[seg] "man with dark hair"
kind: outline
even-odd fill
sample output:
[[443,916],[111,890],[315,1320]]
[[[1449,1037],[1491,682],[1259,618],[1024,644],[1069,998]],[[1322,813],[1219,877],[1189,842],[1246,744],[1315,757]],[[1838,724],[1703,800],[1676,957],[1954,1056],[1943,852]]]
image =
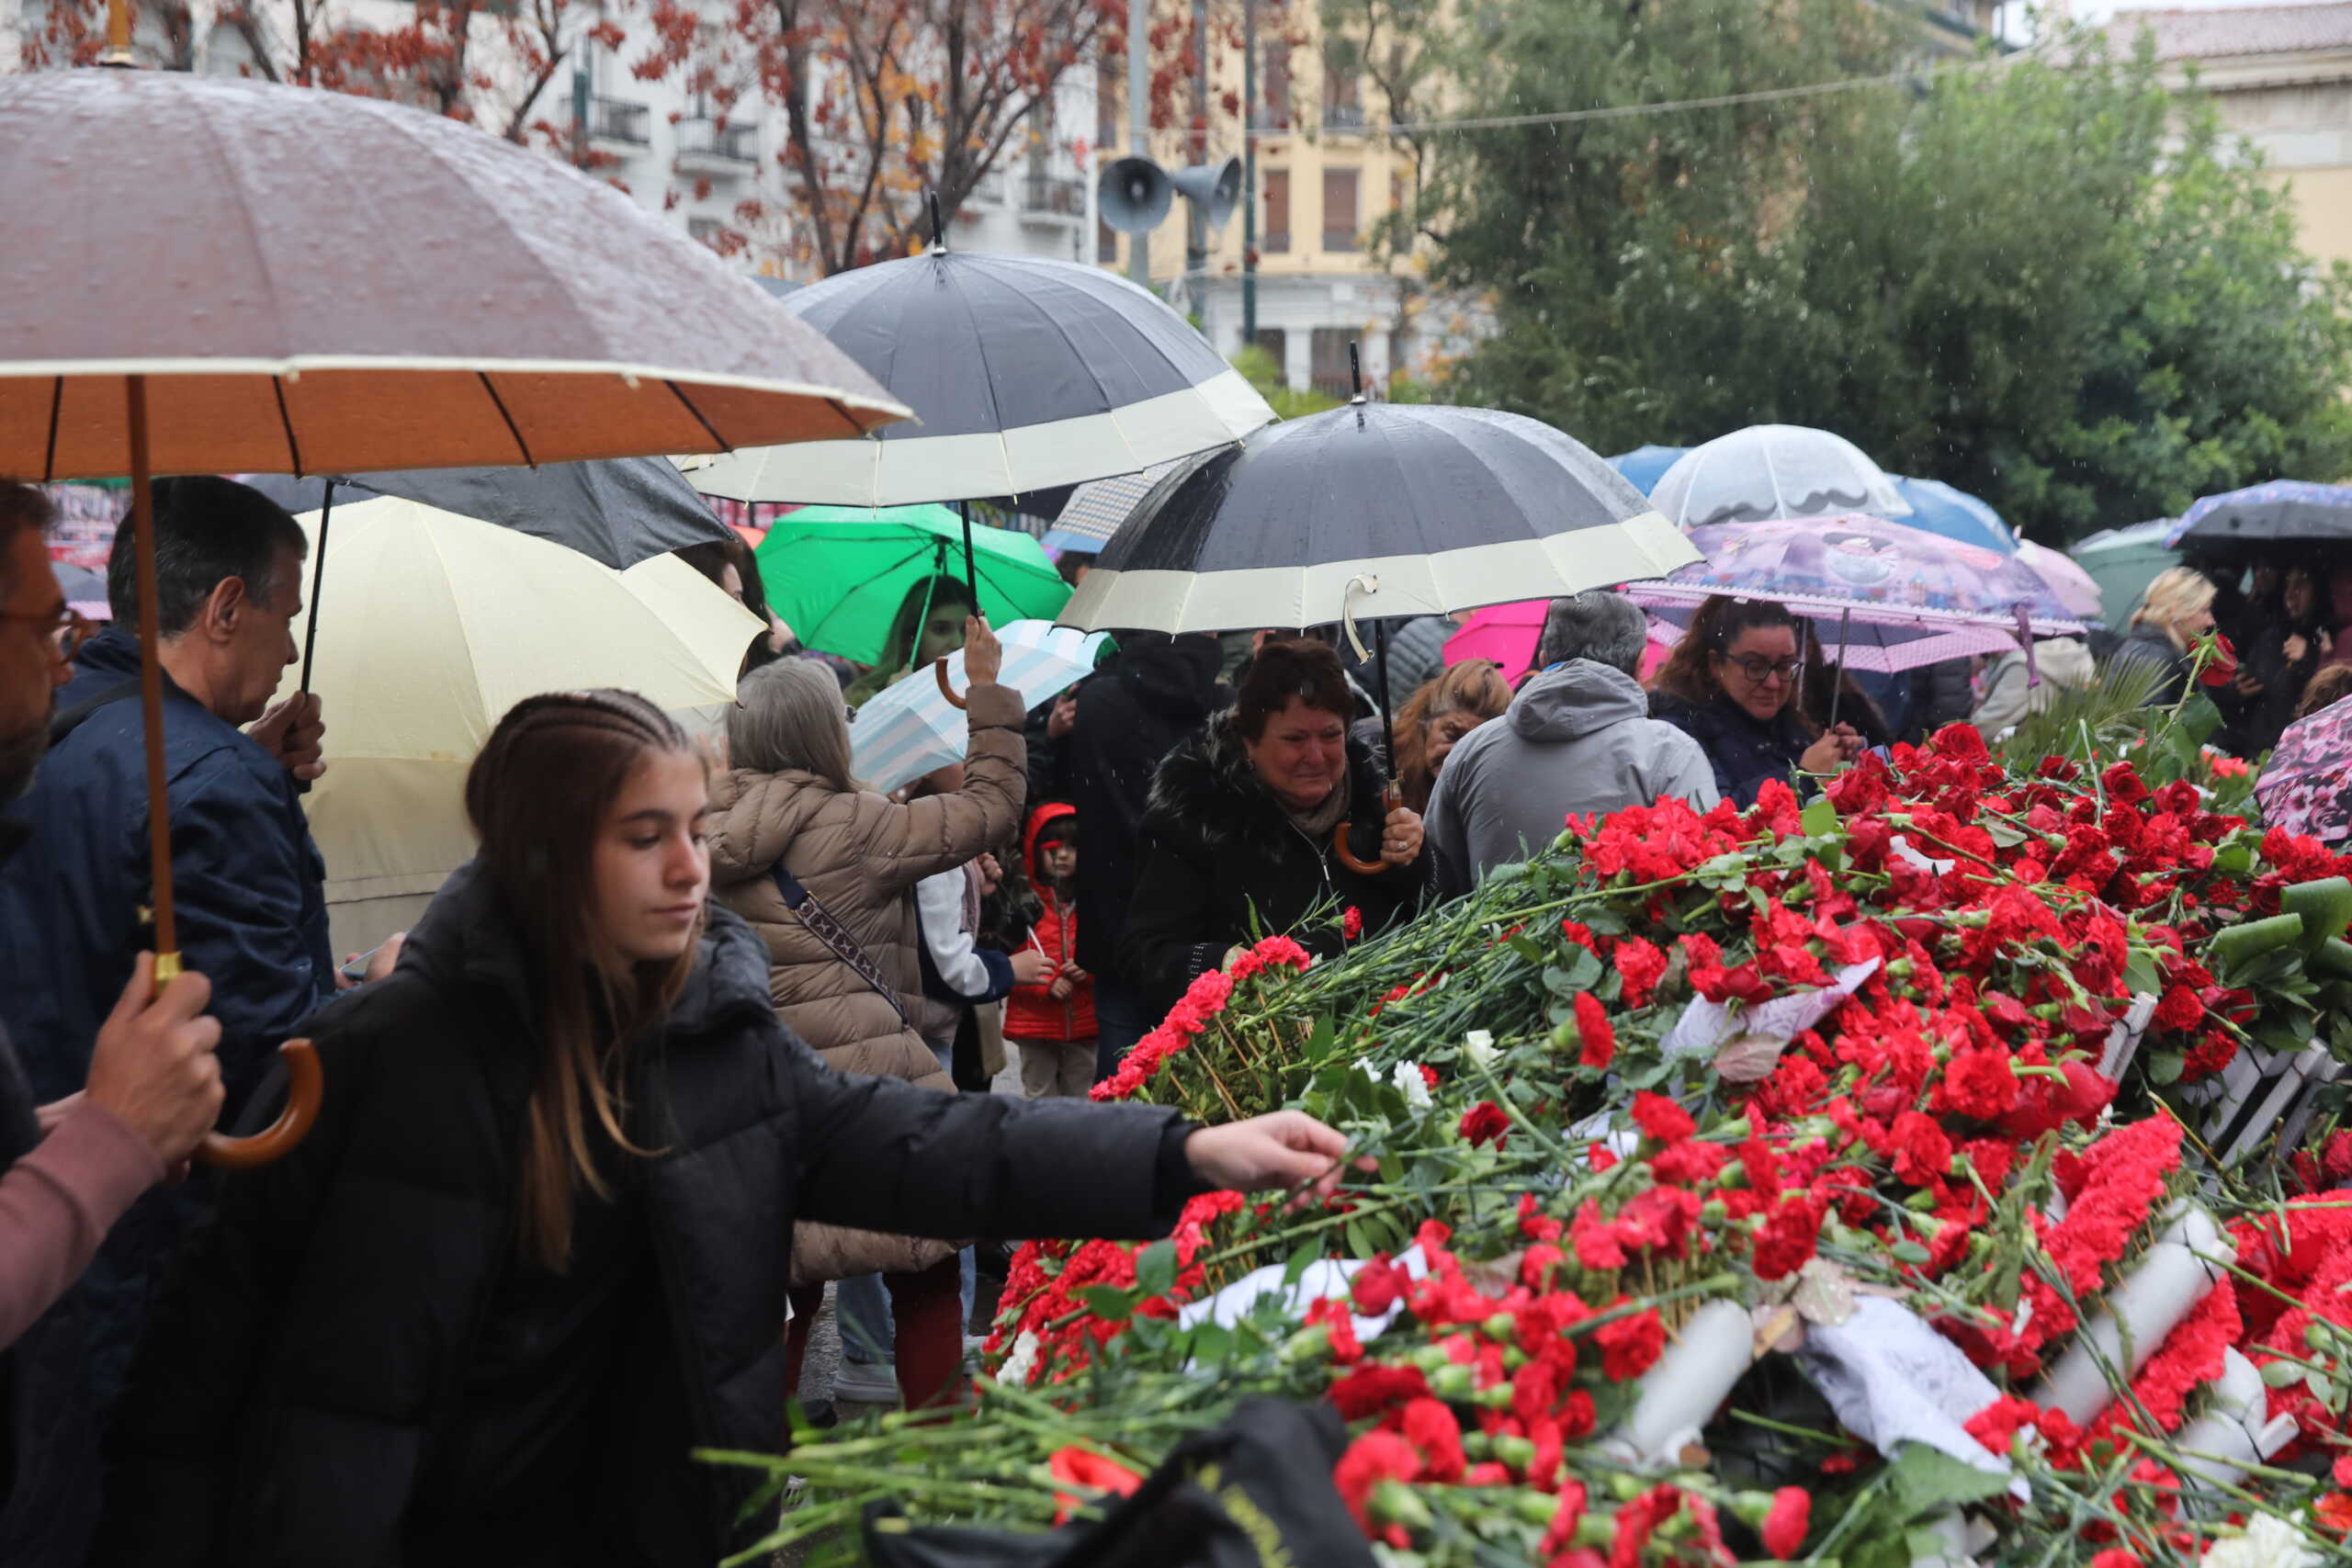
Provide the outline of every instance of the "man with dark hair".
[[[39,1102],[0,1028],[0,1563],[67,1566],[83,1561],[95,1517],[97,1486],[96,1425],[84,1385],[82,1325],[73,1304],[59,1303],[134,1200],[163,1179],[212,1125],[220,1105],[217,1021],[201,1016],[209,990],[202,976],[184,975],[156,994],[150,966],[140,964],[91,1040],[85,1087],[51,1105]],[[49,502],[38,491],[0,480],[0,812],[26,792],[42,758],[56,690],[67,674],[59,639],[73,624],[44,546]],[[0,815],[0,864],[25,835],[24,826]]]
[[[281,1041],[334,991],[321,862],[300,806],[295,781],[319,773],[322,728],[315,697],[269,701],[297,651],[288,625],[300,609],[306,539],[289,514],[250,488],[215,477],[159,480],[153,491],[160,661],[165,673],[165,755],[180,943],[187,967],[209,980],[222,1032],[219,1052],[230,1117],[237,1115]],[[0,1009],[37,1096],[49,1100],[78,1088],[89,1071],[92,1043],[151,941],[152,893],[132,533],[119,533],[108,570],[115,624],[80,648],[51,728],[50,755],[18,811],[32,836],[0,875]],[[114,1232],[82,1284],[92,1318],[94,1383],[100,1403],[110,1396],[143,1321],[149,1292],[189,1222],[208,1205],[209,1184],[196,1183],[143,1200]]]
[[1538,645],[1537,666],[1499,722],[1479,726],[1454,747],[1440,774],[1427,817],[1439,891],[1449,897],[1468,893],[1492,867],[1522,860],[1555,840],[1569,815],[1604,813],[1675,795],[1703,811],[1718,799],[1712,765],[1698,743],[1673,726],[1648,718],[1646,696],[1635,678],[1647,636],[1642,611],[1623,595],[1595,591],[1551,602]]

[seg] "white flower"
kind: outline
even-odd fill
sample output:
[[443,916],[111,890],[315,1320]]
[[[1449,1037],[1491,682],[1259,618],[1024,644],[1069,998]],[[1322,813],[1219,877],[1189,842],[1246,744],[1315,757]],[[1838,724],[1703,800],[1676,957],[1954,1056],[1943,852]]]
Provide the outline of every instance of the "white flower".
[[1416,1111],[1429,1110],[1432,1103],[1421,1067],[1413,1062],[1398,1062],[1393,1070],[1392,1082],[1406,1101],[1408,1108]]
[[2283,1517],[2259,1512],[2249,1518],[2242,1536],[2218,1538],[2200,1559],[2200,1568],[2316,1568],[2323,1559],[2306,1545],[2294,1521],[2301,1516]]
[[1473,1030],[1466,1033],[1464,1043],[1464,1053],[1473,1063],[1482,1068],[1492,1068],[1500,1055],[1495,1046],[1493,1033],[1485,1030]]
[[1035,1332],[1023,1330],[1017,1337],[1011,1351],[997,1373],[997,1382],[1012,1386],[1025,1387],[1034,1379],[1042,1346]]

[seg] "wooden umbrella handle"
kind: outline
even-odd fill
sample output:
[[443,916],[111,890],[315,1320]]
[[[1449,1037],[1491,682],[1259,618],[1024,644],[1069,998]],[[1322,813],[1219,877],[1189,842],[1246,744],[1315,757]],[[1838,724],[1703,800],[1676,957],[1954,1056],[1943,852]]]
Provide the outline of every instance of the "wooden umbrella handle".
[[956,710],[965,710],[967,705],[967,699],[956,693],[952,685],[948,669],[948,660],[944,656],[934,661],[934,673],[940,692],[946,702]]
[[[1333,832],[1333,843],[1336,856],[1345,867],[1357,874],[1368,876],[1382,874],[1393,868],[1385,859],[1362,860],[1353,853],[1349,843],[1350,822],[1344,820],[1335,826]],[[1384,817],[1401,804],[1401,795],[1393,784],[1383,794]]]
[[301,1143],[316,1121],[323,1096],[323,1072],[314,1047],[309,1039],[291,1039],[279,1047],[288,1070],[289,1089],[287,1105],[271,1126],[258,1134],[239,1139],[216,1133],[207,1135],[194,1157],[213,1168],[238,1170],[258,1168],[283,1157]]

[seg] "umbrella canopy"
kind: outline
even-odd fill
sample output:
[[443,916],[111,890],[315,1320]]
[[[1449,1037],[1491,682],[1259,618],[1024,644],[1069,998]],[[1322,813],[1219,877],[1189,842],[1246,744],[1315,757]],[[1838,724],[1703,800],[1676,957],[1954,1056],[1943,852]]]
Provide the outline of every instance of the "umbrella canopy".
[[2266,823],[2336,844],[2352,838],[2352,702],[2338,702],[2287,727],[2257,783],[2256,792]]
[[2281,479],[2199,499],[2172,528],[2165,542],[2176,547],[2248,541],[2342,541],[2352,538],[2352,486]]
[[1844,626],[1854,668],[1902,669],[2015,644],[2002,633],[2028,629],[2036,636],[2079,635],[2083,629],[2043,581],[2015,558],[1953,543],[1917,529],[1869,516],[1850,515],[1714,525],[1692,530],[1690,538],[1706,558],[1658,582],[1634,584],[1627,592],[1636,602],[1662,610],[1694,608],[1709,597],[1723,594],[1777,602],[1813,620],[1825,648],[1835,653]]
[[1154,465],[1139,472],[1087,482],[1077,487],[1061,510],[1054,526],[1040,540],[1047,548],[1096,554],[1163,477],[1197,458],[1182,457]]
[[1097,267],[1043,258],[947,251],[935,244],[928,253],[842,273],[786,297],[783,308],[822,332],[912,409],[920,421],[874,441],[833,441],[772,452],[742,452],[696,471],[695,484],[706,492],[740,500],[822,502],[865,506],[1004,497],[1125,473],[1231,442],[1272,421],[1272,409],[1187,321],[1150,291]]
[[[13,247],[7,299],[0,304],[0,456],[26,479],[122,474],[131,468],[123,378],[144,377],[152,471],[347,472],[409,467],[537,463],[860,435],[905,412],[848,358],[685,236],[601,181],[458,122],[370,98],[182,73],[83,70],[30,73],[0,80],[0,210],[44,213],[39,238]],[[153,263],[158,227],[170,231],[171,279],[160,282]]]
[[1144,627],[1179,634],[1447,613],[1657,575],[1693,558],[1693,548],[1599,457],[1548,424],[1489,409],[1361,402],[1280,425],[1163,479],[1107,545],[1062,618],[1086,628]]
[[[778,517],[755,552],[771,606],[808,647],[869,665],[881,662],[910,595],[934,576],[951,578],[960,590],[965,576],[964,525],[949,509],[934,505],[881,509],[811,506]],[[1037,541],[1021,533],[982,525],[970,528],[982,611],[993,624],[1055,617],[1071,592]]]
[[1723,523],[1859,513],[1888,518],[1907,517],[1911,509],[1888,476],[1849,442],[1827,431],[1792,425],[1757,425],[1739,430],[1692,448],[1673,463],[1650,491],[1657,510],[1684,529]]
[[[662,458],[640,457],[521,468],[426,469],[359,474],[336,480],[338,505],[370,494],[398,497],[429,508],[503,526],[565,546],[616,570],[691,545],[725,541],[729,532],[672,462]],[[298,514],[321,509],[326,480],[257,474],[246,481]]]
[[[967,756],[969,727],[965,711],[951,705],[932,675],[916,674],[888,688],[861,705],[850,728],[854,774],[868,787],[886,792]],[[1017,621],[997,629],[1003,654],[1000,683],[1019,693],[1025,707],[1036,708],[1091,672],[1109,636],[1056,627],[1047,620]],[[959,694],[967,685],[964,654],[960,649],[945,660],[946,678]]]
[[[1954,659],[2014,651],[2018,649],[2014,625],[1897,625],[1864,620],[1852,613],[1799,613],[1828,660],[1858,672],[1888,675]],[[1680,642],[1696,610],[1690,605],[1652,606],[1649,615],[1650,646],[1669,651]]]
[[2100,587],[2089,573],[2069,557],[2030,540],[2018,541],[2017,557],[2047,583],[2057,599],[2074,615],[2088,619],[2098,618],[2102,614],[2103,604]]
[[2075,544],[2067,553],[2093,579],[2110,623],[2119,623],[2137,606],[2149,582],[2163,570],[2181,561],[2177,553],[2167,541],[2176,524],[2162,519],[2098,533]]
[[1941,481],[1898,477],[1893,479],[1897,491],[1912,510],[1905,521],[1908,525],[1960,543],[2007,554],[2018,551],[2019,541],[1987,502]]
[[1645,494],[1652,493],[1668,470],[1690,448],[1647,444],[1632,451],[1608,458],[1610,465]]
[[1485,659],[1498,665],[1506,678],[1514,680],[1531,668],[1551,601],[1540,599],[1483,607],[1470,614],[1443,647],[1443,661],[1448,667],[1475,659]]
[[104,575],[88,568],[57,560],[52,568],[61,590],[70,608],[86,619],[111,620],[111,610],[108,588]]
[[[327,769],[305,807],[328,868],[327,894],[343,943],[365,947],[393,929],[394,911],[370,917],[369,902],[426,896],[474,852],[462,798],[466,770],[500,717],[522,697],[555,689],[623,685],[672,710],[731,701],[744,649],[762,628],[757,619],[684,562],[659,557],[620,572],[538,537],[390,497],[337,502],[325,550],[332,607],[321,624],[311,682],[333,718],[326,734]],[[316,547],[320,521],[315,512],[299,519]]]

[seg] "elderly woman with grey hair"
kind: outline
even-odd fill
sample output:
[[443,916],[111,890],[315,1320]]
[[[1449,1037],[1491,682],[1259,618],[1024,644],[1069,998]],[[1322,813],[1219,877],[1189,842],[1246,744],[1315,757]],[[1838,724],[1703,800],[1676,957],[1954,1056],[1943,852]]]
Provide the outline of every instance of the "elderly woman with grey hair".
[[1502,718],[1472,730],[1451,750],[1426,816],[1439,891],[1449,897],[1468,893],[1494,866],[1519,862],[1553,841],[1569,816],[1608,812],[1674,795],[1704,811],[1719,798],[1713,768],[1699,744],[1674,726],[1649,718],[1646,695],[1635,678],[1646,640],[1645,616],[1629,599],[1602,591],[1552,601],[1538,645],[1537,671],[1525,682]]

